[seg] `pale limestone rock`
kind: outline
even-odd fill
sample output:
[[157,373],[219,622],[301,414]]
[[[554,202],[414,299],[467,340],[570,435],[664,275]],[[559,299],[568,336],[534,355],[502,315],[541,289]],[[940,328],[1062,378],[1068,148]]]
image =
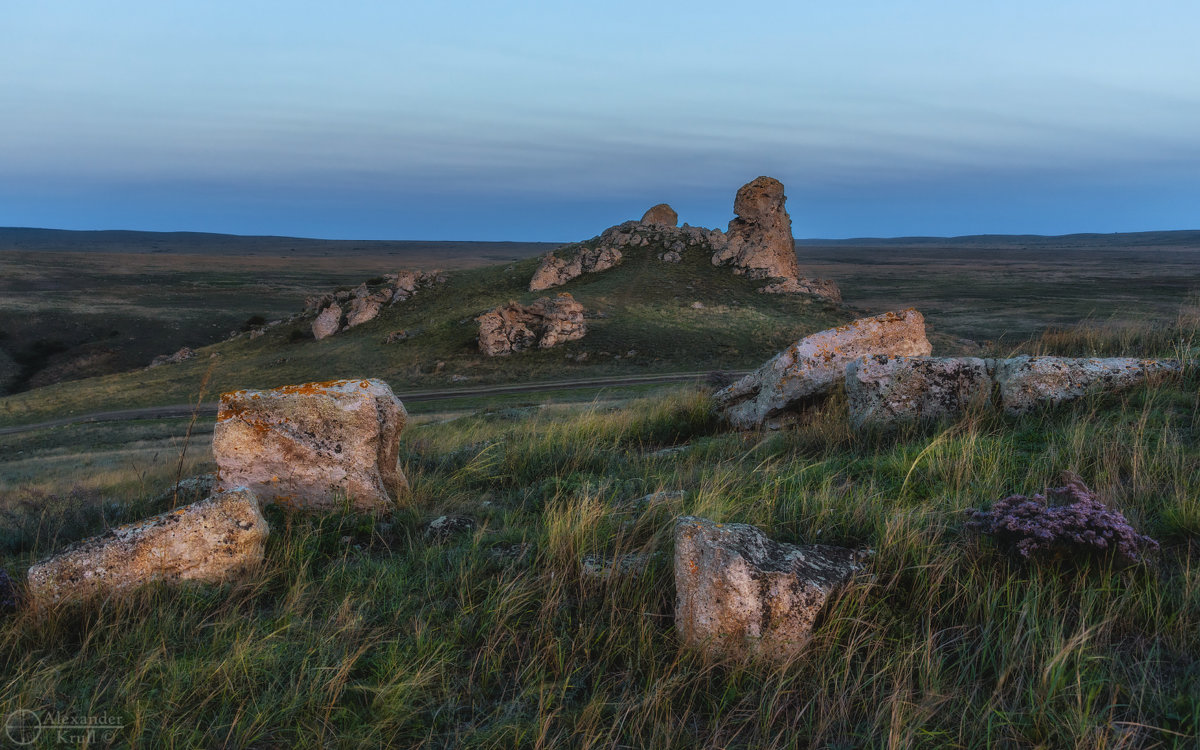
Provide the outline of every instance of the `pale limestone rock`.
[[991,361],[972,357],[944,358],[873,355],[850,362],[845,371],[845,382],[851,423],[856,427],[871,425],[889,425],[906,421],[933,420],[956,416],[971,403],[990,404],[992,386]]
[[341,307],[335,302],[324,309],[321,312],[314,320],[312,324],[312,332],[315,339],[320,340],[336,333],[341,328],[342,311]]
[[757,527],[741,524],[721,524],[695,517],[683,517],[676,524],[674,565],[676,590],[675,626],[683,642],[717,656],[785,662],[800,654],[811,637],[814,620],[832,593],[844,585],[858,567],[853,550],[821,545],[801,547],[771,541]]
[[29,595],[35,605],[45,605],[66,600],[79,600],[127,591],[149,582],[160,581],[171,583],[190,581],[218,583],[229,579],[262,562],[268,526],[259,509],[258,501],[248,489],[239,487],[139,522],[115,528],[72,546],[65,551],[32,566],[27,575]]
[[[558,249],[544,256],[529,285],[530,291],[539,291],[564,284],[586,273],[600,272],[618,265],[622,259],[622,251],[616,247],[605,246],[589,247],[582,245],[575,245]],[[624,244],[628,244],[627,236]]]
[[408,414],[385,382],[374,380],[343,380],[291,386],[262,391],[245,390],[222,394],[213,439],[213,452],[217,464],[220,487],[248,485],[264,503],[275,503],[299,509],[324,511],[337,510],[346,505],[357,511],[379,512],[393,509],[396,498],[408,492],[408,483],[398,466],[399,439]]
[[387,291],[371,293],[365,296],[357,297],[352,301],[346,317],[346,329],[351,328],[370,321],[377,317],[384,304],[392,300],[393,293],[388,289]]
[[1053,405],[1080,398],[1091,393],[1116,391],[1139,384],[1153,377],[1180,371],[1180,361],[1131,358],[1075,358],[1032,356],[1021,356],[998,361],[995,373],[1002,409],[1009,414],[1026,413],[1038,407]]
[[926,336],[923,316],[913,309],[856,320],[843,326],[819,332],[798,341],[755,371],[714,394],[717,404],[732,425],[741,429],[759,428],[770,420],[798,407],[808,399],[825,394],[844,378],[845,367],[852,361],[866,355],[928,356],[932,348]]
[[515,302],[497,308],[476,318],[479,325],[478,343],[481,351],[488,356],[499,356],[534,348],[548,348],[564,342],[582,338],[587,333],[583,306],[566,293],[560,293],[554,298],[540,298],[526,307]]
[[673,228],[677,226],[678,220],[678,214],[670,205],[663,203],[654,206],[646,211],[640,221],[641,224],[656,226]]
[[738,217],[731,221],[726,232],[727,243],[712,255],[712,265],[732,264],[735,273],[744,274],[753,279],[779,278],[796,280],[799,276],[799,267],[791,227],[791,221],[785,207],[786,199],[782,183],[770,177],[761,176],[740,188],[736,194],[734,210]]

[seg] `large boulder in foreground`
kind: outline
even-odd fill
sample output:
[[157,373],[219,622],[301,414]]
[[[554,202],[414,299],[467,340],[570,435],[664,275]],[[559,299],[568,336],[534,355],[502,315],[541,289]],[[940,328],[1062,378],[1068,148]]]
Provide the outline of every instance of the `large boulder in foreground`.
[[112,529],[103,534],[76,544],[61,553],[32,566],[27,573],[29,595],[35,606],[67,600],[79,600],[122,592],[153,581],[173,583],[183,581],[218,583],[231,578],[262,561],[269,526],[260,511],[257,499],[247,488],[236,488],[142,521]]
[[527,306],[512,302],[481,315],[476,319],[479,324],[478,344],[481,351],[488,356],[500,356],[534,348],[548,348],[564,342],[582,338],[587,332],[583,306],[568,293],[561,293],[553,298],[540,298]]
[[712,265],[732,264],[735,272],[756,279],[774,278],[795,279],[799,278],[799,267],[791,227],[791,221],[785,207],[786,198],[783,184],[774,178],[761,176],[737,190],[734,207],[737,217],[729,223],[726,233],[727,243],[712,255]]
[[248,486],[261,500],[301,509],[327,511],[349,506],[357,511],[380,512],[393,508],[396,498],[408,492],[408,483],[398,466],[399,437],[407,421],[407,412],[385,382],[374,379],[303,384],[262,391],[245,390],[222,394],[213,439],[213,452],[217,463],[219,487]]
[[955,416],[972,403],[990,403],[992,384],[989,361],[973,357],[944,358],[872,355],[850,362],[845,371],[845,382],[851,423],[857,427],[869,425],[888,425],[901,422],[940,419]]
[[718,656],[786,662],[799,654],[810,639],[814,621],[826,601],[858,568],[853,550],[821,545],[800,547],[771,541],[757,527],[741,524],[721,524],[695,517],[682,517],[676,525],[674,566],[676,590],[675,626],[683,642]]
[[1025,413],[1041,406],[1049,406],[1080,398],[1089,394],[1121,390],[1141,383],[1152,377],[1180,371],[1180,361],[1131,358],[1077,358],[1030,356],[1020,356],[997,361],[995,375],[1003,411],[1013,415]]
[[923,315],[913,309],[860,319],[843,326],[819,332],[796,342],[757,370],[715,394],[716,401],[726,419],[738,429],[750,429],[763,426],[786,412],[795,410],[807,400],[826,393],[843,380],[846,366],[860,357],[878,354],[901,356],[928,356],[932,349],[926,336]]

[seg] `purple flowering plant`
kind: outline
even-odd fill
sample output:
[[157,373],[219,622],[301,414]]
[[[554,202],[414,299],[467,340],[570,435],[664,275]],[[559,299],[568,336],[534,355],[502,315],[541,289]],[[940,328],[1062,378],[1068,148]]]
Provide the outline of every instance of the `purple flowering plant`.
[[1102,502],[1076,474],[1066,474],[1064,486],[1045,490],[1045,494],[1013,495],[997,501],[987,510],[969,509],[970,518],[966,526],[990,535],[1002,544],[1013,547],[1025,558],[1040,556],[1067,558],[1115,555],[1126,563],[1140,562],[1146,552],[1158,549],[1159,545],[1155,540],[1136,531],[1121,512],[1110,508]]

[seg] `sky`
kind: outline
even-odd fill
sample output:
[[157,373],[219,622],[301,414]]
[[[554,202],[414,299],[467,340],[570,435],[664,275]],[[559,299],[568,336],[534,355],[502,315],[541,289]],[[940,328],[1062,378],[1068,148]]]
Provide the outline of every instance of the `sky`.
[[1192,0],[1009,0],[1000,4],[934,0],[827,2],[555,2],[163,0],[0,0],[0,226],[216,232],[369,239],[566,241],[586,238],[666,201],[691,225],[726,226],[738,186],[762,174],[784,181],[796,237],[821,237],[1099,232],[1200,228],[1200,4]]

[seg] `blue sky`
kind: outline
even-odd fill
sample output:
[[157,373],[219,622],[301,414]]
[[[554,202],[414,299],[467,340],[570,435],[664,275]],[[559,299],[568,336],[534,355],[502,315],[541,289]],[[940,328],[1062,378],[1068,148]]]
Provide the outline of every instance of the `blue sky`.
[[1097,232],[1200,228],[1200,2],[1178,0],[970,3],[939,0],[757,3],[367,2],[174,1],[5,0],[0,8],[0,225],[262,233],[351,238],[565,240],[586,237],[664,200],[693,225],[725,226],[737,186],[763,173],[784,181],[797,237]]

